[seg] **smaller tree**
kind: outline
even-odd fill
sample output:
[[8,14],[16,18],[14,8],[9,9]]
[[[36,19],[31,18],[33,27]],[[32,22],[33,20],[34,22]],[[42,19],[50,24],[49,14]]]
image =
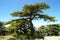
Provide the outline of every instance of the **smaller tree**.
[[0,20],[0,35],[5,35],[5,29],[4,31],[5,26],[4,28],[4,22],[1,22]]
[[[39,28],[38,29],[39,35],[38,33],[39,37],[40,38],[45,38],[43,37],[47,35],[47,27],[43,26],[42,26]],[[38,36],[37,35],[37,37],[38,37]]]
[[50,24],[52,25],[47,25],[48,29],[47,33],[49,37],[50,36],[58,36],[60,31],[60,24]]
[[50,25],[42,26],[39,28],[38,29],[39,34],[38,32],[37,35],[40,35],[36,37],[43,38],[45,36],[56,36],[60,35],[60,24],[48,24]]

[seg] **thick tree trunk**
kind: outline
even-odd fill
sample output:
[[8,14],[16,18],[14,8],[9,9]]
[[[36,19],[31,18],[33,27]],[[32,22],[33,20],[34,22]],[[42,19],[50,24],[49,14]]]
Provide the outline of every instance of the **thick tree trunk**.
[[30,26],[31,32],[31,36],[33,36],[34,32],[34,27],[33,26],[32,19],[30,19]]
[[34,27],[32,22],[33,18],[33,13],[32,15],[33,11],[34,10],[31,10],[30,19],[29,20],[30,24],[31,36],[32,37],[33,37],[34,31]]

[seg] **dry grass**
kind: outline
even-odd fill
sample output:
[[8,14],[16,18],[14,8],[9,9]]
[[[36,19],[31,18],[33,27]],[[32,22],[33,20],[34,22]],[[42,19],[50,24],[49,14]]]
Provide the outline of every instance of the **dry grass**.
[[14,37],[11,35],[8,35],[4,36],[0,36],[0,40],[6,40],[12,38]]

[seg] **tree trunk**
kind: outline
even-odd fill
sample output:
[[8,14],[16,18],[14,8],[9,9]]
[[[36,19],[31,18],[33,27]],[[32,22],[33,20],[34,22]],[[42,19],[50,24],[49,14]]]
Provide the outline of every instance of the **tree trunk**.
[[30,26],[31,32],[31,36],[33,36],[34,32],[34,27],[33,26],[32,19],[30,19]]
[[31,36],[32,37],[33,37],[34,31],[35,31],[33,25],[32,21],[33,19],[33,13],[32,15],[33,11],[34,10],[31,10],[30,19],[29,20],[30,24]]

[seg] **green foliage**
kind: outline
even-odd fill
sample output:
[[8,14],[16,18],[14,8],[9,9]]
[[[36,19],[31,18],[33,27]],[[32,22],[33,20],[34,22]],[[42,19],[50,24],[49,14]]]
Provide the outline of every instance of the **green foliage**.
[[48,25],[48,29],[49,27],[48,31],[48,35],[49,35],[52,36],[50,35],[54,36],[58,36],[60,34],[58,34],[60,31],[60,25],[58,24],[51,24],[53,25]]
[[[35,29],[33,25],[32,20],[34,20],[34,19],[44,19],[46,21],[48,20],[48,21],[53,21],[53,22],[55,21],[55,17],[50,16],[46,14],[43,14],[44,13],[43,10],[49,9],[51,7],[48,4],[45,3],[37,3],[37,4],[33,4],[33,5],[26,5],[24,6],[22,11],[17,11],[17,12],[14,12],[11,14],[13,17],[19,17],[19,19],[16,19],[8,22],[7,24],[11,24],[11,26],[9,27],[10,30],[14,30],[17,29],[17,32],[18,34],[23,33],[23,35],[25,35],[29,37],[31,36],[33,38],[35,34],[34,33],[35,33]],[[43,37],[45,35],[45,29],[43,31],[40,31],[41,33],[38,34],[42,34],[41,36]],[[22,32],[18,32],[18,30],[22,31]],[[30,31],[28,31],[29,29]],[[16,31],[13,31],[16,32]],[[44,28],[44,27],[43,28]],[[43,32],[44,32],[44,33]],[[43,34],[42,33],[43,33]]]
[[5,29],[4,31],[5,25],[4,27],[4,22],[1,22],[0,20],[0,35],[5,35]]
[[40,4],[29,5],[25,5],[23,9],[24,10],[20,12],[18,11],[11,14],[13,16],[17,16],[22,18],[22,20],[25,16],[25,19],[29,19],[31,15],[31,17],[32,19],[37,18],[41,18],[45,20],[55,21],[55,17],[49,16],[45,14],[41,14],[43,13],[42,9],[43,10],[50,8],[50,6],[48,4],[44,3],[38,3]]
[[36,34],[37,36],[35,37],[42,38],[45,36],[56,36],[60,35],[60,24],[49,24],[51,25],[41,26],[41,27],[37,29],[39,30],[35,33],[38,33]]

